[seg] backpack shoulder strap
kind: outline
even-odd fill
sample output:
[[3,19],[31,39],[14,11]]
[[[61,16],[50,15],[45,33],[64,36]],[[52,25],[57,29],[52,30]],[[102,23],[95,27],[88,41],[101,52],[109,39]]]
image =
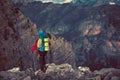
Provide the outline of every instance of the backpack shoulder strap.
[[39,38],[37,44],[37,48],[40,48],[42,45],[42,39]]

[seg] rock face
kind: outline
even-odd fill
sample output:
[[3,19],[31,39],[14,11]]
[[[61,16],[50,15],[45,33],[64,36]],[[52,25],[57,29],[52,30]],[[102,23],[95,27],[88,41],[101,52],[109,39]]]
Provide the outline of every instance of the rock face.
[[60,37],[57,38],[53,36],[51,40],[51,53],[52,54],[48,53],[47,58],[47,62],[50,63],[54,63],[58,65],[65,63],[67,63],[71,65],[72,65],[73,68],[76,68],[75,55],[73,49],[72,44],[66,40],[64,38]]
[[37,29],[36,25],[31,22],[27,17],[22,14],[18,8],[14,6],[10,0],[1,0],[0,3],[0,28],[1,32],[0,37],[0,56],[1,54],[0,59],[0,70],[4,70],[15,66],[24,65],[23,68],[28,67],[26,66],[30,66],[31,62],[29,54],[31,54],[31,49],[30,51],[32,44],[33,46],[33,41],[35,40],[35,36],[37,31]]
[[[20,69],[24,70],[30,67],[32,67],[33,63],[33,54],[31,53],[31,49],[35,41],[38,37],[37,32],[37,26],[33,23],[32,23],[30,19],[29,19],[25,16],[23,14],[19,9],[20,8],[15,7],[10,0],[0,0],[0,33],[0,67],[0,71],[3,70],[9,69],[16,66],[20,67]],[[60,64],[66,62],[67,62],[75,67],[74,55],[71,44],[63,39],[64,38],[58,38],[60,39],[54,38],[56,37],[52,35],[52,39],[55,39],[50,42],[54,44],[51,44],[51,46],[52,50],[50,51],[54,54],[50,55],[50,56],[49,60],[46,61],[50,61],[55,63],[58,64]],[[69,48],[65,50],[64,49],[64,48]],[[38,63],[37,65],[39,65]],[[62,44],[64,45],[61,45]]]
[[89,66],[92,70],[99,69],[103,67],[120,67],[120,58],[119,60],[120,54],[120,27],[119,29],[120,23],[120,6],[116,5],[104,5],[97,7],[77,6],[70,4],[64,4],[62,5],[49,3],[43,4],[38,2],[34,2],[26,5],[19,5],[19,6],[23,13],[29,17],[30,17],[30,19],[38,25],[40,25],[42,29],[44,29],[58,36],[61,36],[71,42],[74,49],[74,53],[76,54],[76,62],[77,66],[81,65],[85,66]]
[[6,71],[1,71],[0,74],[0,80],[34,80],[32,79],[39,80],[120,80],[120,69],[110,68],[106,68],[102,69],[99,71],[97,71],[91,72],[87,66],[86,68],[84,67],[79,66],[79,69],[73,69],[72,66],[66,63],[59,65],[57,65],[53,63],[51,64],[47,64],[48,67],[46,72],[44,73],[40,70],[35,71],[35,72],[30,68],[24,71],[19,71],[18,68],[14,68],[10,70]]
[[89,71],[85,71],[83,72],[84,71],[79,70],[74,70],[71,65],[67,64],[67,63],[65,64],[57,65],[53,63],[54,64],[50,64],[46,65],[48,66],[46,73],[44,73],[39,70],[35,72],[35,76],[33,71],[32,69],[28,69],[24,71],[19,71],[19,70],[15,72],[11,71],[13,70],[7,71],[1,71],[0,74],[0,79],[3,80],[9,79],[12,80],[14,79],[19,80],[34,80],[32,79],[36,78],[36,80],[73,80],[82,79],[82,77],[84,74],[84,72],[88,72],[86,73],[88,74],[91,72]]

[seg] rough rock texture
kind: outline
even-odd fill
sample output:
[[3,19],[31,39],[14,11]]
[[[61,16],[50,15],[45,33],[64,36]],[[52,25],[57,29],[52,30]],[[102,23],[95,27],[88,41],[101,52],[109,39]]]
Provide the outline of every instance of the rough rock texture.
[[44,29],[58,36],[62,36],[63,37],[72,43],[73,48],[76,55],[76,60],[77,66],[81,65],[85,66],[89,66],[92,70],[99,69],[103,67],[120,67],[120,34],[120,22],[120,6],[116,5],[104,5],[97,7],[73,6],[75,5],[69,4],[65,4],[61,5],[49,3],[43,4],[39,2],[34,2],[23,6],[24,5],[19,5],[19,6],[23,13],[27,15],[30,19],[38,25],[39,25]]
[[0,49],[0,70],[2,70],[10,68],[16,66],[24,65],[23,68],[30,66],[31,62],[30,57],[29,55],[31,54],[31,50],[30,50],[34,40],[35,40],[35,36],[37,31],[37,29],[36,25],[31,22],[27,17],[22,14],[18,8],[14,6],[10,0],[0,0],[0,46],[1,44]]
[[[52,37],[50,41],[51,43],[50,49],[52,49],[47,53],[46,58],[46,62],[47,64],[54,63],[58,65],[65,63],[67,63],[71,65],[72,65],[73,68],[76,68],[75,55],[73,51],[73,48],[70,42],[69,42],[63,38],[61,37],[56,38],[55,36],[51,34],[51,38]],[[39,63],[37,56],[34,55],[35,64],[36,68],[39,68],[40,65],[38,65]]]
[[14,69],[7,71],[1,71],[0,74],[0,79],[5,80],[9,80],[7,79],[12,80],[34,80],[32,79],[36,78],[36,80],[77,80],[82,79],[82,77],[86,71],[87,74],[92,73],[88,70],[83,70],[85,71],[80,70],[76,69],[78,70],[74,70],[71,65],[70,65],[66,63],[67,64],[56,65],[53,63],[51,64],[47,64],[48,67],[46,73],[44,73],[39,70],[35,72],[35,76],[33,71],[32,69],[28,69],[24,71],[20,71],[18,70],[14,71],[12,70],[16,69],[15,67]]
[[120,69],[110,68],[104,68],[99,71],[97,71],[94,73],[100,75],[102,80],[119,80],[120,78]]
[[91,72],[89,68],[87,67],[83,67],[79,66],[79,69],[73,69],[72,66],[66,63],[65,64],[57,65],[53,63],[51,64],[47,64],[48,67],[46,72],[44,74],[43,72],[39,70],[35,71],[35,74],[34,71],[33,72],[32,68],[30,68],[24,71],[19,71],[19,68],[14,68],[10,70],[6,71],[1,71],[0,74],[0,80],[35,80],[33,79],[38,80],[120,80],[120,69],[110,68],[106,68],[102,69],[99,71],[97,71]]
[[48,53],[47,58],[46,57],[48,63],[54,63],[58,65],[59,63],[59,65],[64,63],[68,63],[68,64],[72,65],[73,68],[77,67],[76,66],[75,57],[75,53],[74,55],[72,44],[63,38],[61,37],[56,38],[56,37],[52,35],[52,38],[50,42],[51,42],[51,53],[52,54]]
[[[38,39],[37,30],[37,26],[33,23],[32,23],[30,19],[29,19],[25,16],[23,14],[19,9],[12,4],[11,0],[0,0],[0,46],[0,71],[3,70],[4,70],[17,66],[19,66],[21,70],[24,70],[28,68],[33,66],[33,56],[31,52],[31,49],[36,39],[37,37]],[[75,62],[74,55],[71,44],[67,41],[63,41],[65,40],[62,38],[55,38],[55,36],[52,36],[51,47],[52,56],[51,54],[47,59],[49,58],[50,59],[46,61],[48,61],[55,62],[53,63],[60,64],[66,62],[70,64],[75,67]],[[66,50],[64,49],[67,48]],[[38,63],[37,65],[39,65]],[[55,61],[52,61],[53,60]]]

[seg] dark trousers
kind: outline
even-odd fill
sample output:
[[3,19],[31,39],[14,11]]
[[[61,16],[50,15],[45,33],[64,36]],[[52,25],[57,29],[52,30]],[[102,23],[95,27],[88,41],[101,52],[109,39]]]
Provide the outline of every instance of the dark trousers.
[[46,70],[46,65],[45,67],[46,61],[45,57],[47,53],[47,51],[44,52],[38,51],[39,56],[40,55],[39,59],[40,65],[41,70],[45,72]]

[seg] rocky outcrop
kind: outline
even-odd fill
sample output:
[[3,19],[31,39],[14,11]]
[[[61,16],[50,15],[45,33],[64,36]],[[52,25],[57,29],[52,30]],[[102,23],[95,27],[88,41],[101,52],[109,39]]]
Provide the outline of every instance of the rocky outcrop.
[[0,74],[0,79],[3,80],[9,80],[7,79],[12,80],[34,80],[32,79],[39,80],[119,80],[120,78],[120,69],[110,68],[106,68],[102,69],[99,71],[97,71],[91,72],[88,67],[81,67],[80,65],[78,69],[73,69],[72,66],[66,63],[65,64],[57,65],[53,63],[51,64],[47,64],[48,67],[46,72],[44,73],[40,70],[38,70],[34,72],[32,68],[30,68],[24,71],[19,71],[19,68],[14,68],[7,71],[1,71]]
[[65,64],[57,65],[53,63],[51,64],[47,64],[48,67],[46,73],[43,73],[43,72],[39,70],[35,71],[35,74],[34,72],[31,68],[24,71],[15,70],[17,71],[14,70],[17,68],[12,69],[8,71],[1,71],[0,74],[0,79],[5,80],[7,79],[12,80],[14,79],[19,80],[32,80],[36,78],[36,80],[76,80],[81,78],[82,80],[82,77],[86,71],[87,74],[92,73],[88,70],[83,69],[85,70],[84,71],[80,70],[74,70],[71,65],[67,64],[67,63]]
[[[33,58],[34,54],[31,53],[31,49],[35,41],[38,37],[37,32],[37,27],[30,19],[23,15],[23,13],[16,7],[12,4],[11,0],[1,0],[0,3],[0,38],[0,57],[0,71],[3,70],[10,69],[10,68],[19,66],[21,70],[24,70],[28,68],[33,66]],[[64,39],[60,38],[59,39],[55,38],[56,37],[52,35],[51,47],[52,49],[51,51],[53,55],[50,55],[47,61],[51,61],[49,63],[53,62],[57,64],[61,64],[62,63],[67,62],[75,67],[74,55],[71,44],[67,41],[64,41]],[[65,48],[69,48],[67,49],[65,51]],[[38,64],[35,65],[39,65],[39,62]]]
[[0,56],[1,54],[0,59],[0,70],[5,70],[9,68],[11,68],[15,66],[25,65],[23,66],[24,68],[30,66],[31,63],[30,56],[27,56],[31,54],[31,46],[32,46],[35,39],[35,34],[36,36],[37,29],[36,25],[31,22],[26,16],[24,16],[18,8],[14,6],[10,0],[1,0],[0,3],[0,28],[1,32],[0,37]]
[[19,6],[22,12],[29,17],[30,17],[30,19],[38,25],[40,25],[42,29],[44,29],[58,36],[62,36],[63,37],[67,40],[71,42],[74,49],[74,53],[76,54],[76,60],[77,66],[81,65],[85,66],[89,66],[92,70],[99,69],[100,69],[103,67],[115,67],[119,68],[120,64],[120,58],[119,60],[120,52],[120,34],[119,36],[120,16],[120,6],[116,5],[108,5],[110,4],[100,6],[98,7],[77,6],[70,4],[64,4],[62,5],[49,3],[43,4],[38,2],[34,2],[27,5],[22,6],[24,5]]
[[50,42],[51,42],[51,53],[48,53],[47,58],[47,62],[50,63],[54,63],[58,65],[65,63],[67,63],[71,65],[72,65],[73,68],[76,68],[75,55],[73,51],[73,49],[72,44],[63,38],[61,37],[56,38],[55,36],[52,36],[52,38]]
[[119,80],[120,78],[119,74],[120,76],[120,69],[110,68],[105,68],[103,69],[99,70],[101,71],[96,71],[95,73],[101,76],[102,80]]

